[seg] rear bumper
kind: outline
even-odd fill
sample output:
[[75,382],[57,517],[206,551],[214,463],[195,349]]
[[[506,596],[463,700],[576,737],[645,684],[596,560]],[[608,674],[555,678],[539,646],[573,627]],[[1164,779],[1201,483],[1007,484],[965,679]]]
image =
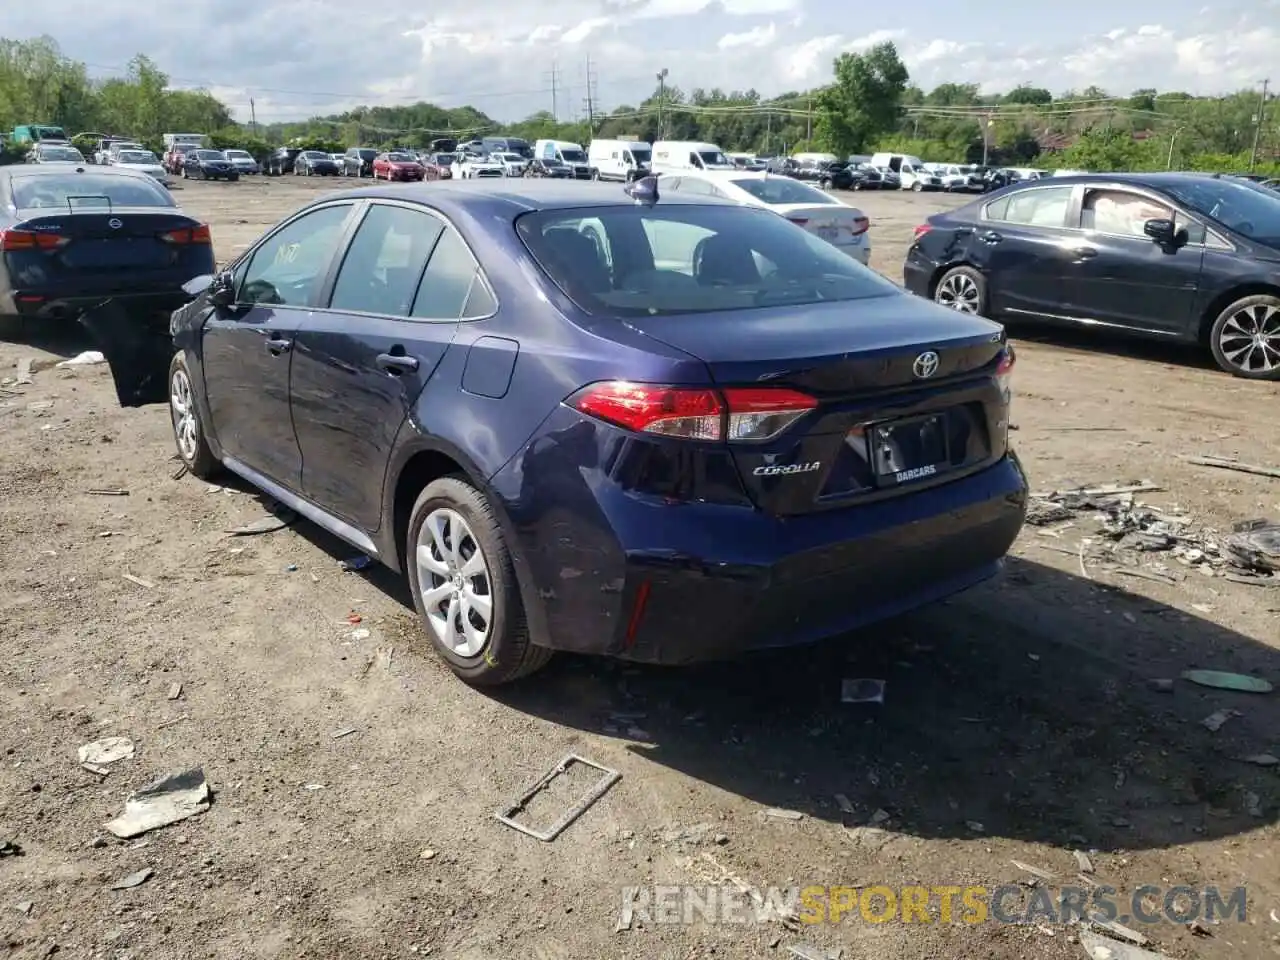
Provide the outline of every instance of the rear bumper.
[[74,321],[87,310],[109,299],[117,300],[134,315],[157,315],[166,317],[189,301],[189,297],[180,288],[157,291],[67,295],[62,292],[43,293],[36,291],[22,291],[0,294],[0,313],[50,321]]
[[[543,501],[536,510],[507,501],[529,579],[524,600],[547,635],[537,639],[555,648],[653,663],[678,664],[725,657],[750,650],[808,643],[913,610],[966,589],[997,574],[1025,519],[1028,484],[1017,458],[1011,454],[982,472],[890,500],[784,519],[744,507],[663,501],[633,496],[597,475],[590,484],[572,470],[541,476],[532,498]],[[495,476],[497,490],[519,478]]]
[[903,266],[904,287],[911,293],[926,298],[931,298],[930,281],[937,267],[914,248],[909,250]]

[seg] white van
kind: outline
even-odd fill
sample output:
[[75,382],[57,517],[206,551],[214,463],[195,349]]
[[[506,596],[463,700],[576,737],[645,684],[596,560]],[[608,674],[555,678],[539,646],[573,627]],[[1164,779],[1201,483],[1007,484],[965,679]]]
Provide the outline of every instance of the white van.
[[641,141],[619,140],[592,140],[588,148],[588,160],[592,179],[626,182],[640,178],[649,172],[652,156],[651,144]]
[[812,166],[824,163],[832,163],[838,161],[836,155],[831,153],[809,152],[801,152],[793,155],[792,159],[802,166]]
[[586,153],[580,145],[572,142],[544,139],[536,140],[534,148],[534,157],[541,159],[559,160],[568,166],[573,172],[575,179],[591,179],[591,170]]
[[908,165],[913,173],[926,167],[924,162],[915,156],[887,153],[874,153],[870,162],[872,166],[888,168],[896,173],[900,173],[904,165]]
[[735,170],[735,166],[718,145],[704,142],[676,141],[658,141],[653,144],[653,154],[652,169],[658,172],[694,169],[699,170]]

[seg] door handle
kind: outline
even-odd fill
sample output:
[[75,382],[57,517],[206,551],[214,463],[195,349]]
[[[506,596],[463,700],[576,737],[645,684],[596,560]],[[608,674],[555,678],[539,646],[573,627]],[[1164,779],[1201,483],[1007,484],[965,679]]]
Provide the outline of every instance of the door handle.
[[390,374],[398,376],[403,373],[416,371],[419,367],[419,360],[415,357],[394,353],[382,353],[377,356],[376,361],[379,367]]
[[292,343],[292,339],[269,339],[265,341],[265,346],[270,353],[277,356],[287,352],[291,349]]
[[1097,249],[1090,247],[1078,247],[1073,251],[1078,259],[1091,259],[1097,255]]
[[980,239],[987,243],[997,243],[1003,240],[1003,236],[997,232],[992,230],[984,231],[980,236]]

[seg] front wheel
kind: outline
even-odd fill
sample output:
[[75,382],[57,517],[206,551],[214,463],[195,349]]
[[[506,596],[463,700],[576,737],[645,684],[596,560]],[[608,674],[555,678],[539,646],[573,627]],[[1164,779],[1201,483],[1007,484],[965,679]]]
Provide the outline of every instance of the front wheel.
[[1217,318],[1210,331],[1210,348],[1215,361],[1221,369],[1241,378],[1268,381],[1280,381],[1280,297],[1268,294],[1259,294],[1242,298],[1229,305]]
[[911,189],[915,192],[923,192],[923,186],[918,181],[912,185]]
[[551,650],[531,644],[511,556],[496,515],[484,495],[461,476],[448,476],[432,482],[419,495],[410,518],[405,552],[407,575],[416,610],[437,653],[460,679],[475,685],[497,686],[538,671],[551,658]]
[[935,289],[933,298],[939,305],[953,309],[959,312],[974,315],[985,315],[986,301],[985,279],[980,272],[970,267],[957,267],[946,272],[939,280]]
[[193,381],[182,354],[178,353],[172,360],[169,374],[171,419],[178,455],[188,471],[199,479],[208,480],[218,472],[220,465],[209,447],[194,394]]

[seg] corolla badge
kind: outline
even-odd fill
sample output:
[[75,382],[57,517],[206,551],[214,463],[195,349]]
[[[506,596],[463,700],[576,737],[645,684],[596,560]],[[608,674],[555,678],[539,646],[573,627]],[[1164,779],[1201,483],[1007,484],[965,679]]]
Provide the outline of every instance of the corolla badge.
[[123,222],[117,218],[113,218],[108,220],[107,224],[110,228],[115,229],[119,229],[123,226]]
[[818,471],[821,467],[821,462],[813,462],[783,465],[771,464],[757,467],[752,471],[754,476],[773,476],[802,474]]
[[940,363],[939,355],[933,351],[927,351],[918,355],[913,364],[913,373],[917,379],[926,379],[932,377],[938,370]]

